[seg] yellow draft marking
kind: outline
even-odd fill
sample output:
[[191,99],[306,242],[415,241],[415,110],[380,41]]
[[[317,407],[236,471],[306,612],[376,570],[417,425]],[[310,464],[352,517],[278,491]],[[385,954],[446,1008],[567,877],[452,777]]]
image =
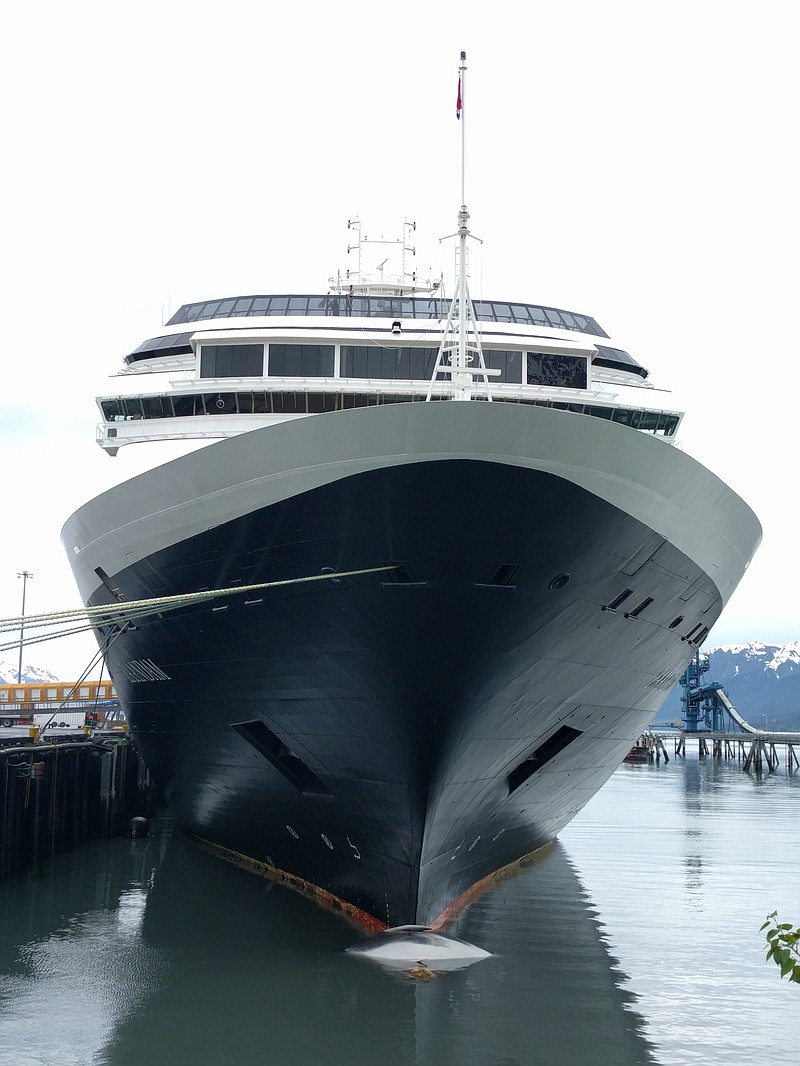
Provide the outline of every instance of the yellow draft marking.
[[[360,931],[380,932],[389,928],[388,924],[328,891],[294,874],[202,838],[185,830],[186,834],[201,847],[241,868],[265,877],[304,896],[328,911],[339,914]],[[429,927],[432,931],[441,932],[470,905],[504,881],[510,879],[543,860],[555,846],[555,838],[545,844],[480,879],[444,910]],[[423,966],[407,974],[418,979],[429,980],[438,975]]]
[[330,892],[296,875],[264,862],[227,848],[185,831],[189,837],[204,849],[225,859],[238,867],[263,876],[310,899],[326,910],[339,914],[363,933],[365,929],[371,932],[381,932],[388,928],[387,924]]
[[555,846],[555,837],[553,839],[531,852],[487,875],[475,883],[443,911],[430,926],[432,931],[441,932],[459,915],[469,906],[504,881],[510,879],[543,860]]

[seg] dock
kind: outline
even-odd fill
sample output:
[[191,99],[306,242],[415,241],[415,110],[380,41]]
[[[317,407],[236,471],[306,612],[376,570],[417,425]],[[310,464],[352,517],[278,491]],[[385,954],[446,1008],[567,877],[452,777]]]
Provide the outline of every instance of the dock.
[[672,741],[674,756],[686,757],[687,741],[697,740],[699,757],[737,759],[745,770],[753,769],[759,774],[765,767],[771,772],[776,771],[781,764],[778,748],[785,748],[785,766],[789,773],[800,767],[798,752],[800,748],[800,733],[768,731],[741,732],[702,730],[682,730],[667,732],[650,731],[640,738],[633,751],[646,753],[646,758],[640,761],[660,761],[661,757],[669,761],[666,744]]
[[32,728],[3,729],[0,741],[0,881],[21,874],[39,874],[45,862],[59,852],[94,839],[100,839],[129,833],[132,817],[152,818],[156,804],[156,791],[148,771],[128,733],[122,730],[72,730],[49,735]]

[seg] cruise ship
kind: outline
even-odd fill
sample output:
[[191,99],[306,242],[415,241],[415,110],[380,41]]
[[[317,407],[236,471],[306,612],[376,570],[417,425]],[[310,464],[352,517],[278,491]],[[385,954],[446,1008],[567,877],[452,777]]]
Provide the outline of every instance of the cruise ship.
[[668,393],[650,384],[647,370],[586,314],[532,303],[470,298],[465,263],[468,212],[459,213],[460,265],[453,296],[408,268],[414,229],[409,223],[391,249],[398,271],[366,267],[380,256],[354,224],[358,262],[317,293],[240,295],[187,304],[132,352],[99,401],[98,445],[111,455],[133,443],[191,440],[197,447],[90,500],[67,521],[62,536],[85,605],[109,610],[94,625],[139,748],[181,827],[219,855],[283,882],[373,930],[410,924],[442,929],[464,906],[553,838],[615,771],[660,706],[738,584],[760,539],[759,522],[733,490],[674,445],[683,416]]

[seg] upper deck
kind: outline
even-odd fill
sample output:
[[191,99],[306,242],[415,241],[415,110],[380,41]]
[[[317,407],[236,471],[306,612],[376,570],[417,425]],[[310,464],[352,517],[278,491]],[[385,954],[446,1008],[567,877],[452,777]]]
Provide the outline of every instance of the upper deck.
[[[417,296],[409,295],[385,296],[329,293],[325,295],[254,295],[204,301],[184,305],[167,321],[169,326],[221,318],[275,316],[383,318],[412,318],[445,320],[449,309],[449,301],[442,296]],[[473,304],[476,318],[481,321],[513,323],[571,330],[605,338],[609,337],[590,316],[545,306],[489,300],[475,300]]]
[[[103,418],[97,442],[112,455],[125,443],[152,440],[225,437],[277,421],[360,406],[452,398],[449,366],[436,363],[451,303],[437,294],[411,295],[336,292],[325,295],[248,295],[182,305],[157,336],[147,339],[126,356],[117,392],[97,398]],[[615,345],[591,316],[540,305],[480,299],[472,304],[485,371],[474,364],[475,399],[535,404],[601,417],[668,438],[674,437],[681,417],[646,381],[649,372],[628,353]]]

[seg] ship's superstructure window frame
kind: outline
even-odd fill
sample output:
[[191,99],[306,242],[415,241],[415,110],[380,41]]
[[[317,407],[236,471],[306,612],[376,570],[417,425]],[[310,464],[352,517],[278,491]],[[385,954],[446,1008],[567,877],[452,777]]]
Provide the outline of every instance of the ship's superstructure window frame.
[[[204,393],[166,394],[156,397],[139,396],[101,398],[100,405],[105,422],[110,424],[155,419],[190,418],[201,415],[304,415],[388,404],[426,401],[424,393],[322,391],[276,389],[270,390],[213,391]],[[632,428],[668,438],[674,437],[681,417],[673,412],[601,407],[592,404],[570,403],[542,398],[533,399],[494,395],[494,403],[518,403],[604,418],[625,424]]]
[[500,370],[500,374],[491,378],[492,383],[507,383],[518,384],[522,382],[522,370],[523,354],[521,350],[506,350],[489,348],[484,346],[482,350],[485,364],[488,369]]
[[526,384],[531,385],[557,388],[586,389],[588,385],[588,358],[581,356],[539,351],[526,351]]
[[203,343],[200,347],[199,369],[198,376],[203,379],[215,378],[261,377],[264,373],[264,343],[209,344]]
[[270,343],[268,348],[267,375],[273,377],[330,377],[334,376],[335,356],[335,344],[274,344]]
[[372,344],[370,345],[340,345],[340,374],[341,378],[412,380],[429,380],[432,374],[439,349],[432,347],[400,346],[394,347]]
[[[264,316],[344,317],[361,318],[409,318],[443,320],[447,318],[450,300],[436,296],[415,297],[410,294],[394,296],[335,294],[288,294],[284,295],[255,295],[213,300],[183,305],[168,322],[169,326],[221,318]],[[472,303],[478,320],[571,330],[607,339],[608,335],[591,316],[544,306],[489,300],[477,300]]]

